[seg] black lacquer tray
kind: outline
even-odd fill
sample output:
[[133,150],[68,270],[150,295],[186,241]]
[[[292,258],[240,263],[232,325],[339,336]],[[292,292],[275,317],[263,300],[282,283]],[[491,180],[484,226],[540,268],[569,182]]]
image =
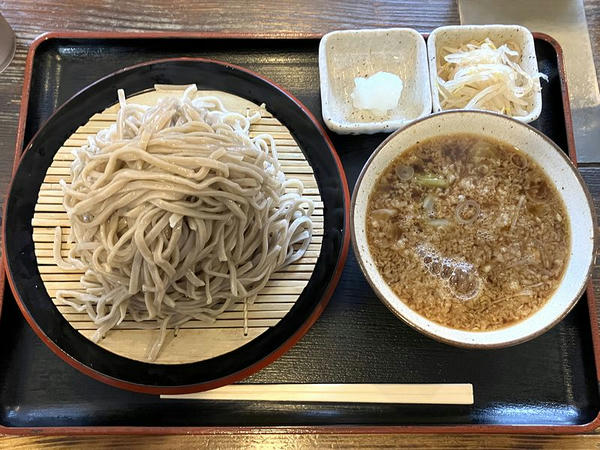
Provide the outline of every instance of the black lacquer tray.
[[[500,350],[470,350],[454,348],[425,337],[398,320],[374,295],[351,252],[339,283],[325,311],[306,335],[279,359],[242,382],[247,383],[473,383],[475,403],[471,406],[237,402],[182,400],[162,400],[157,396],[133,393],[105,385],[76,371],[50,351],[35,335],[19,311],[9,288],[4,288],[0,338],[0,433],[111,433],[245,432],[260,428],[304,432],[500,432],[575,433],[596,428],[600,407],[597,362],[597,326],[591,288],[564,321],[542,336],[522,345]],[[80,89],[115,70],[154,59],[190,56],[226,61],[253,70],[292,92],[319,118],[318,36],[287,38],[201,34],[165,34],[55,33],[36,40],[29,52],[17,149],[19,153],[49,115]],[[543,86],[543,113],[533,125],[545,133],[574,158],[574,149],[560,49],[550,37],[536,34],[536,50],[541,71],[549,75],[549,82]],[[340,136],[330,133],[352,189],[364,162],[386,135]]]

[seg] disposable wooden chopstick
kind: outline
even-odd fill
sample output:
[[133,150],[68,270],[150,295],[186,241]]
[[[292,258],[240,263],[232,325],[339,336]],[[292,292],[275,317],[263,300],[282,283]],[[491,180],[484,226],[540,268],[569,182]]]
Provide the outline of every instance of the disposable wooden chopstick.
[[223,400],[278,401],[309,402],[385,403],[408,404],[455,404],[468,405],[473,404],[473,384],[464,384],[238,384],[226,386],[205,392],[177,395],[161,395],[161,399]]

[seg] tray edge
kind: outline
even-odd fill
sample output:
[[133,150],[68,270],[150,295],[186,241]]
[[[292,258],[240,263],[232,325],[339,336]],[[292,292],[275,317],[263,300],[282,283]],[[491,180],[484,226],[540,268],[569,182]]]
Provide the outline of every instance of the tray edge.
[[[491,434],[495,433],[568,434],[575,434],[593,431],[600,425],[600,409],[595,418],[587,424],[571,425],[443,425],[436,426],[422,425],[367,426],[363,425],[331,426],[265,427],[149,427],[115,426],[49,427],[8,427],[0,424],[0,434],[23,435],[46,435],[127,434],[229,434],[282,433],[305,434],[309,433],[348,434],[370,433],[374,434],[427,433],[442,433]],[[17,167],[23,149],[25,125],[29,99],[29,91],[35,54],[41,44],[50,39],[73,38],[104,39],[146,39],[169,38],[213,39],[319,39],[323,33],[272,34],[248,33],[192,32],[55,32],[42,33],[31,44],[27,54],[17,132],[13,173]],[[577,167],[571,112],[565,76],[563,54],[560,44],[546,33],[533,32],[533,37],[547,42],[556,50],[567,137],[568,155]],[[596,379],[600,384],[600,337],[598,331],[598,319],[595,313],[596,306],[591,279],[587,286],[588,306],[596,372]],[[0,268],[0,316],[2,311],[2,302],[5,284],[5,263],[3,255]],[[422,33],[426,39],[429,33]]]

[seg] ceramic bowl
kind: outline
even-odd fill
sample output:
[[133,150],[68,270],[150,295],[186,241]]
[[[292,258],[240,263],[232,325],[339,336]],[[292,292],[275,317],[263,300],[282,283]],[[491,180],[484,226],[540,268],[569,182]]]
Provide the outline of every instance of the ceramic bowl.
[[[527,28],[517,25],[465,25],[463,26],[447,26],[436,28],[430,35],[427,42],[427,47],[429,63],[429,71],[433,108],[433,112],[442,111],[437,84],[438,64],[443,61],[442,57],[446,54],[443,49],[447,47],[457,48],[471,41],[483,41],[487,36],[497,46],[513,41],[521,50],[519,64],[526,73],[534,78],[538,72],[538,67],[533,36]],[[530,99],[529,105],[525,108],[529,113],[525,116],[514,118],[523,122],[528,123],[537,119],[541,113],[542,105],[541,91],[537,91]]]
[[[368,134],[380,132],[392,132],[412,121],[430,113],[432,108],[425,40],[421,34],[410,28],[388,28],[390,29],[347,30],[330,32],[321,39],[319,50],[319,69],[323,119],[329,129],[339,134]],[[355,86],[354,79],[358,77],[368,77],[380,71],[392,73],[400,77],[404,86],[397,106],[384,115],[373,114],[368,110],[358,110],[354,108],[351,96]]]
[[[439,113],[412,123],[389,137],[377,148],[365,165],[355,186],[351,206],[351,229],[355,254],[368,281],[378,296],[397,316],[416,329],[435,339],[458,346],[487,348],[509,346],[529,340],[541,334],[559,322],[577,302],[586,287],[593,261],[595,244],[595,219],[590,195],[579,173],[563,151],[547,137],[532,127],[505,116],[489,112],[457,110]],[[527,319],[506,327],[491,331],[473,332],[450,328],[431,321],[409,308],[390,288],[379,273],[371,255],[366,237],[365,218],[369,196],[378,178],[394,159],[420,140],[455,133],[472,133],[499,140],[519,148],[533,159],[553,181],[564,203],[570,223],[570,252],[564,276],[558,288],[543,307]]]

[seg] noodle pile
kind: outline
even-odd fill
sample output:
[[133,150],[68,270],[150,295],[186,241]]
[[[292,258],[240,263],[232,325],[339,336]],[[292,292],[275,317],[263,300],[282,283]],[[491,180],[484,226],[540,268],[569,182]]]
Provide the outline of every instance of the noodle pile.
[[97,342],[126,319],[135,321],[140,328],[160,328],[160,336],[148,351],[148,359],[156,359],[170,327],[176,329],[190,320],[212,322],[234,302],[244,302],[244,328],[247,333],[247,307],[266,284],[272,273],[302,257],[311,242],[313,202],[302,195],[303,187],[301,180],[286,178],[279,164],[274,139],[268,134],[249,137],[250,124],[260,119],[260,112],[245,115],[228,111],[217,97],[195,97],[197,86],[191,85],[180,98],[172,96],[161,99],[152,107],[127,103],[122,89],[118,93],[120,108],[116,122],[90,139],[88,144],[75,150],[71,184],[61,181],[65,206],[71,225],[72,248],[64,261],[61,256],[60,227],[55,231],[54,258],[58,266],[67,270],[83,270],[82,290],[58,290],[57,299],[71,305],[79,312],[86,312],[98,328],[92,339]]

